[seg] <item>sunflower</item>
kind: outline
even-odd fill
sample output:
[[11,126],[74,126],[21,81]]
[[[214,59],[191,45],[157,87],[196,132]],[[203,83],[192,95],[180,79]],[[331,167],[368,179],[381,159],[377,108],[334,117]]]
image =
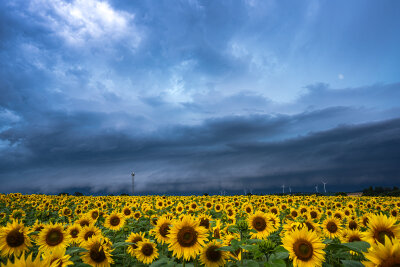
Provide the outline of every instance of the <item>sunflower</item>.
[[217,203],[214,207],[215,212],[220,212],[222,209],[222,205],[218,204]]
[[140,241],[137,243],[137,247],[134,251],[135,255],[138,260],[139,261],[145,264],[149,264],[153,262],[158,256],[158,251],[156,247],[156,244],[147,240],[145,241]]
[[220,220],[218,218],[215,223],[215,225],[212,229],[213,237],[216,239],[221,239],[221,231],[222,225]]
[[168,241],[169,238],[168,237],[169,232],[172,225],[172,220],[168,217],[166,215],[162,215],[157,221],[157,224],[153,231],[152,231],[155,235],[156,241],[162,244]]
[[242,209],[245,213],[249,214],[252,214],[253,212],[253,206],[249,203],[247,203],[243,205]]
[[107,244],[106,240],[103,238],[98,236],[94,236],[88,240],[82,247],[86,249],[87,251],[88,252],[83,252],[81,257],[83,262],[90,265],[94,267],[108,267],[114,262],[111,257],[111,253],[112,251]]
[[212,217],[208,215],[204,214],[199,217],[198,216],[199,224],[199,225],[203,227],[208,230],[212,229],[211,228],[211,224],[210,223],[212,219]]
[[64,216],[68,216],[67,217],[72,215],[72,210],[70,208],[66,207],[65,206],[62,210],[61,208],[60,215]]
[[44,253],[43,256],[44,261],[51,267],[64,267],[75,264],[71,261],[70,260],[71,256],[67,254],[66,253],[66,249],[61,247],[60,247],[56,249],[55,249],[50,252]]
[[369,251],[365,254],[365,258],[369,261],[363,261],[364,266],[369,267],[382,266],[400,266],[400,241],[396,238],[391,239],[387,236],[385,236],[385,241],[382,243],[380,242],[372,244],[372,246],[367,250]]
[[315,209],[311,209],[308,214],[310,218],[310,219],[315,220],[316,220],[320,219],[321,215],[319,211]]
[[346,224],[346,227],[351,230],[354,230],[359,229],[361,225],[360,224],[359,220],[356,218],[353,219],[349,218]]
[[100,211],[97,209],[94,209],[90,210],[88,214],[90,218],[94,221],[95,221],[99,218],[100,214]]
[[358,230],[345,230],[347,231],[343,231],[342,235],[341,239],[340,237],[342,243],[349,243],[359,241],[365,241],[364,238],[364,233],[363,233]]
[[45,252],[51,251],[58,248],[64,248],[68,246],[71,240],[70,236],[68,235],[64,229],[62,224],[61,223],[57,223],[55,224],[51,223],[47,225],[46,224],[43,230],[39,233],[37,244],[40,246],[39,249],[40,251]]
[[226,261],[227,260],[229,256],[229,252],[225,251],[223,251],[217,250],[223,246],[220,242],[213,241],[209,243],[202,249],[202,251],[200,255],[200,259],[201,263],[207,267],[215,267],[224,266]]
[[323,223],[323,230],[326,236],[327,236],[332,239],[333,239],[340,236],[342,228],[340,224],[340,222],[337,218],[331,217],[332,218],[327,218]]
[[371,215],[368,225],[369,229],[365,232],[366,238],[370,244],[377,243],[377,242],[384,243],[385,241],[385,236],[391,238],[395,238],[400,239],[400,226],[396,224],[396,219],[393,217],[388,217],[382,214],[377,215]]
[[81,227],[85,227],[90,225],[94,223],[94,220],[89,216],[85,214],[86,215],[83,215],[80,219],[76,221]]
[[168,235],[169,250],[173,250],[173,255],[179,258],[183,258],[186,260],[197,257],[195,256],[201,252],[201,247],[205,245],[204,241],[207,240],[207,230],[199,226],[199,222],[195,220],[192,216],[187,215],[182,218],[181,222],[178,220],[174,221],[173,225]]
[[257,232],[255,233],[251,233],[251,237],[255,239],[264,239],[268,237],[270,233],[276,230],[272,223],[269,219],[268,215],[260,211],[257,211],[248,218],[248,222],[249,228],[254,230]]
[[71,238],[71,242],[76,243],[78,243],[78,236],[80,232],[82,229],[80,225],[76,223],[72,225],[70,225],[67,229],[67,233]]
[[16,220],[15,219],[12,223],[8,223],[7,226],[3,227],[0,231],[0,250],[2,256],[12,256],[10,255],[20,256],[22,252],[26,251],[31,245],[31,241],[28,235],[28,230],[23,224]]
[[289,257],[293,262],[293,266],[308,267],[322,266],[324,259],[325,252],[323,250],[325,247],[325,245],[314,231],[308,231],[307,228],[301,228],[303,229],[293,231],[285,235],[286,236],[282,239],[283,247],[289,251]]
[[93,225],[90,225],[90,226],[82,228],[80,232],[79,231],[77,240],[82,244],[86,243],[89,239],[95,236],[102,236],[102,234],[101,230],[97,227]]
[[105,221],[104,226],[105,227],[111,230],[117,231],[120,230],[125,223],[125,217],[121,214],[116,212],[112,212],[111,214],[107,216]]
[[127,253],[131,255],[131,256],[135,256],[134,250],[137,248],[137,243],[141,241],[147,240],[144,236],[145,234],[141,232],[137,233],[131,233],[127,239],[124,241],[128,243],[134,243],[130,245],[129,245],[127,249]]
[[179,203],[176,207],[176,213],[180,214],[184,211],[184,207],[182,203]]
[[26,214],[22,209],[18,209],[13,211],[10,217],[10,220],[23,220],[25,218]]
[[28,257],[25,257],[25,252],[23,252],[20,258],[14,258],[14,262],[12,263],[9,258],[8,261],[4,266],[9,267],[48,267],[49,265],[45,262],[40,260],[40,256],[36,256],[36,257],[34,260],[32,259],[33,253],[30,253]]
[[132,217],[133,213],[132,215],[132,211],[130,207],[128,206],[127,206],[123,208],[122,212],[126,218],[128,218]]

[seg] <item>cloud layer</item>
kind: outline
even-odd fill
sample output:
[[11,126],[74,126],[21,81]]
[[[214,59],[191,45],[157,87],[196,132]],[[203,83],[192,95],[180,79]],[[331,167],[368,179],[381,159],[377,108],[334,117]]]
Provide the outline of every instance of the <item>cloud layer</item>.
[[[238,192],[244,189],[272,192],[284,183],[300,190],[311,190],[323,177],[333,188],[351,190],[375,184],[391,185],[397,182],[400,170],[396,163],[399,159],[400,78],[399,50],[391,44],[398,42],[400,27],[386,27],[399,22],[392,5],[384,3],[357,5],[343,0],[334,4],[308,1],[288,10],[288,3],[271,1],[245,1],[233,3],[182,1],[172,8],[169,1],[130,3],[123,1],[56,1],[36,0],[31,2],[17,1],[0,3],[0,171],[1,192],[58,192],[72,188],[83,188],[92,192],[121,192],[129,184],[131,171],[135,169],[139,192],[176,193],[228,190]],[[332,18],[340,14],[342,19],[332,28]]]

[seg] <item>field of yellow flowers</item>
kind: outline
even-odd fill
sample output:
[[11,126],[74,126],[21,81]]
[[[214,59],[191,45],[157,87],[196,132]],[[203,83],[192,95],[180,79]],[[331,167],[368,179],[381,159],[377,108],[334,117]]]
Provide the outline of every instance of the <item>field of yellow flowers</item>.
[[283,266],[400,266],[400,228],[398,218],[400,199],[396,198],[304,196],[151,196],[94,196],[80,197],[70,196],[24,195],[16,193],[5,195],[0,193],[0,266],[102,266]]

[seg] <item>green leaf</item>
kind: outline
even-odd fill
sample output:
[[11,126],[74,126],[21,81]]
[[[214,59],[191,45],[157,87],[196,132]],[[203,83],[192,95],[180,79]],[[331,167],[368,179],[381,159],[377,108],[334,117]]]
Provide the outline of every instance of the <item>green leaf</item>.
[[118,247],[131,245],[134,243],[128,242],[118,242],[112,245],[114,246],[111,247],[115,248],[119,248]]
[[79,247],[69,247],[71,248],[67,248],[66,253],[67,254],[71,255],[71,254],[83,252],[86,252],[87,250],[83,248]]
[[257,250],[258,248],[257,246],[253,245],[239,245],[239,247],[245,250],[247,250],[251,252]]
[[232,252],[236,250],[237,249],[232,248],[234,247],[228,246],[223,246],[219,248],[216,250],[223,251],[228,251]]
[[260,266],[259,263],[253,260],[244,260],[243,262],[243,266],[254,267],[258,267]]
[[350,249],[354,251],[362,253],[363,252],[367,252],[367,251],[370,246],[371,245],[367,242],[363,241],[354,241],[356,242],[347,243],[343,243],[342,245],[349,248]]
[[284,260],[280,259],[275,259],[277,260],[273,260],[266,263],[265,264],[264,266],[269,267],[286,267],[286,262]]
[[343,266],[346,267],[362,267],[364,266],[361,262],[352,260],[342,260]]

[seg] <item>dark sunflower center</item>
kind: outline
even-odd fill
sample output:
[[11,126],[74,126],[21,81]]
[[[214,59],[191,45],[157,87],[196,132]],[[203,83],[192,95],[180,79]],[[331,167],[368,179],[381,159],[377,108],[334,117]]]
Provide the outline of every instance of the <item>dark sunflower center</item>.
[[326,227],[329,232],[332,233],[336,233],[338,229],[338,228],[335,222],[329,222]]
[[120,223],[120,218],[116,216],[113,216],[110,220],[110,225],[114,226],[118,226]]
[[265,230],[267,224],[266,223],[265,219],[261,217],[255,217],[252,222],[252,225],[254,229],[260,232],[264,230]]
[[380,265],[382,267],[400,267],[400,259],[398,257],[392,256],[393,257],[389,257],[382,261]]
[[192,247],[197,241],[197,233],[194,228],[189,226],[186,226],[179,230],[177,237],[179,244],[184,247]]
[[81,227],[89,226],[89,222],[90,221],[84,220],[80,222]]
[[151,256],[153,253],[153,246],[151,244],[147,244],[147,243],[143,245],[141,250],[143,254],[143,255],[147,256]]
[[315,219],[315,217],[316,219],[318,215],[315,211],[311,211],[310,214],[311,218]]
[[46,243],[50,246],[55,246],[59,244],[63,241],[63,234],[59,231],[61,230],[55,229],[53,229],[49,231],[46,237]]
[[354,221],[350,221],[349,224],[349,229],[354,230],[355,228],[356,230],[358,226],[356,222]]
[[125,209],[124,212],[125,215],[129,216],[131,213],[132,212],[128,209]]
[[24,242],[25,237],[24,237],[23,233],[20,232],[19,229],[15,229],[11,231],[7,234],[6,241],[8,245],[8,246],[13,247],[18,247],[25,243]]
[[293,217],[297,217],[298,215],[297,211],[292,211],[291,214]]
[[313,255],[313,248],[311,243],[305,240],[299,240],[294,243],[293,248],[295,254],[299,259],[303,261],[307,261],[311,259]]
[[158,219],[156,218],[152,218],[152,221],[154,225],[157,224]]
[[394,236],[393,232],[388,229],[383,229],[385,230],[377,231],[375,232],[374,237],[376,240],[383,244],[385,243],[385,236],[389,237],[390,239],[394,237]]
[[246,210],[247,213],[250,213],[251,212],[251,208],[249,207],[247,207]]
[[94,262],[99,263],[104,262],[102,261],[106,260],[106,256],[104,252],[103,247],[100,248],[100,244],[95,244],[90,250],[90,257]]
[[276,214],[278,213],[277,209],[273,208],[271,209],[271,213]]
[[213,262],[217,262],[221,259],[222,255],[221,251],[218,251],[218,246],[210,246],[206,251],[206,256],[207,260]]
[[92,218],[95,219],[98,217],[98,212],[96,211],[92,213]]
[[90,238],[95,234],[93,231],[89,231],[85,233],[84,238],[86,241]]
[[207,203],[206,206],[209,208],[212,206],[211,203]]
[[73,238],[77,238],[77,236],[79,232],[77,229],[73,229],[70,233],[70,234]]
[[392,210],[391,213],[392,216],[396,217],[398,213],[397,212],[396,210]]
[[352,242],[361,241],[360,237],[356,235],[353,236],[352,235],[349,239],[349,242]]
[[143,240],[141,236],[137,236],[139,237],[135,237],[132,241],[132,243],[135,243],[131,245],[133,249],[136,249],[137,247],[136,243]]
[[139,218],[140,217],[140,213],[135,213],[134,217],[135,215],[135,218]]
[[196,204],[192,204],[191,206],[193,210],[194,209],[197,207]]
[[217,229],[215,230],[214,231],[214,236],[216,239],[220,239],[220,233],[218,229]]
[[307,211],[307,209],[303,208],[299,211],[302,213],[308,212]]
[[206,218],[202,218],[199,225],[202,226],[207,229],[209,228],[210,224],[209,220]]
[[168,223],[165,223],[161,225],[159,231],[160,235],[164,237],[168,237],[167,236],[169,232],[170,228]]
[[337,213],[334,215],[335,218],[340,219],[342,218],[342,215]]

